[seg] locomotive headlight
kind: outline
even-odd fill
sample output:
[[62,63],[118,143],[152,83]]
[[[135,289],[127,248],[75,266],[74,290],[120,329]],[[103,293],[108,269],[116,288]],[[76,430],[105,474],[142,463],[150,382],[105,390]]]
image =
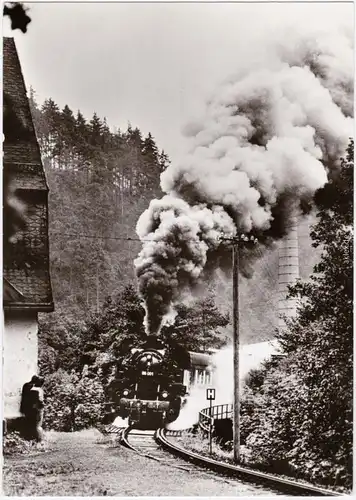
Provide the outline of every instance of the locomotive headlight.
[[166,399],[168,396],[168,392],[167,391],[163,391],[161,395],[162,395],[162,398]]
[[147,355],[147,360],[151,360],[152,359],[152,355],[150,354]]
[[126,388],[123,392],[123,396],[128,396],[129,392]]

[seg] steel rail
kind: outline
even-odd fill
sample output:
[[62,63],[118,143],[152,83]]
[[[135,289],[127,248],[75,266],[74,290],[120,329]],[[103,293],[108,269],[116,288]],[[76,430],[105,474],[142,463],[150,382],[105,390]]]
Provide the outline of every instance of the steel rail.
[[133,451],[140,453],[139,450],[132,446],[129,442],[128,437],[130,430],[132,430],[132,427],[127,427],[125,428],[124,428],[121,434],[120,444]]
[[234,476],[247,481],[262,483],[279,490],[283,493],[289,492],[295,495],[312,496],[348,496],[341,493],[307,484],[288,479],[277,477],[273,475],[247,468],[242,466],[230,464],[206,457],[191,451],[187,450],[168,440],[166,436],[165,429],[157,429],[155,437],[158,443],[168,451],[184,459],[206,467],[227,475]]
[[[154,448],[155,456],[151,453],[144,451],[139,447],[133,446],[130,442],[129,435],[132,430],[133,432],[133,427],[126,427],[122,433],[120,443],[124,446],[138,454],[145,457],[170,466],[179,469],[186,471],[191,472],[192,465],[186,463],[179,464],[176,457],[173,459],[171,454],[168,461],[167,457],[168,453],[162,449],[155,439],[155,433],[144,436],[139,436],[151,444],[155,444],[155,450]],[[181,435],[181,431],[172,431],[172,435],[178,435],[177,432]]]

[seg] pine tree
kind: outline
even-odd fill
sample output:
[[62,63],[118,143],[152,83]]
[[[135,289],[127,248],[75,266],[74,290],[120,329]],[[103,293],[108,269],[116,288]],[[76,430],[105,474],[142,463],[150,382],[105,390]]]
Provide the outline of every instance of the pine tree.
[[173,338],[177,342],[192,351],[205,351],[211,348],[220,348],[227,343],[227,338],[223,333],[222,328],[226,327],[229,322],[229,316],[220,312],[215,303],[214,297],[211,293],[207,296],[195,301],[195,303],[189,306],[182,304],[177,307],[177,316],[173,327],[162,327],[162,336],[167,339]]
[[95,147],[101,145],[102,143],[103,124],[95,111],[92,118],[89,123],[90,131],[90,144]]
[[51,162],[53,166],[59,166],[61,149],[61,144],[59,132],[61,119],[59,107],[57,105],[51,98],[45,100],[41,108],[42,118],[43,141],[41,144],[44,155],[51,158]]
[[139,128],[132,129],[131,124],[129,124],[125,136],[127,140],[128,143],[136,148],[141,152],[142,150],[143,145],[142,134]]
[[154,140],[151,134],[152,133],[148,133],[147,137],[144,139],[142,149],[142,153],[144,157],[153,163],[156,163],[158,160],[158,149]]
[[59,128],[60,120],[60,111],[58,105],[50,98],[45,100],[41,108],[42,114],[45,122],[47,126],[47,131],[48,135],[56,134]]
[[39,141],[44,138],[43,137],[44,132],[42,131],[43,125],[42,118],[42,114],[39,108],[36,98],[36,93],[33,87],[31,86],[30,86],[28,98],[32,117],[33,120],[36,125],[35,127],[37,138]]
[[171,163],[171,162],[168,155],[166,154],[164,150],[162,150],[159,156],[158,162],[161,172],[163,172]]
[[89,127],[82,113],[78,110],[76,117],[75,125],[76,143],[74,147],[78,155],[84,161],[87,151],[87,146],[90,132]]
[[72,111],[66,104],[61,113],[60,129],[59,132],[61,144],[61,161],[63,168],[68,169],[73,169],[75,166],[75,154],[74,147],[76,140],[76,125],[75,118]]
[[69,147],[73,147],[75,143],[76,137],[76,121],[73,113],[69,106],[65,105],[62,111],[61,116],[61,133],[66,143]]
[[86,121],[83,115],[80,111],[77,112],[76,121],[76,133],[77,137],[83,141],[87,141],[86,140],[88,136],[88,126]]
[[141,186],[144,186],[145,191],[151,192],[152,197],[159,195],[159,182],[158,181],[161,170],[158,148],[150,132],[143,142],[142,153],[143,158],[144,162],[144,170],[141,174],[140,181]]

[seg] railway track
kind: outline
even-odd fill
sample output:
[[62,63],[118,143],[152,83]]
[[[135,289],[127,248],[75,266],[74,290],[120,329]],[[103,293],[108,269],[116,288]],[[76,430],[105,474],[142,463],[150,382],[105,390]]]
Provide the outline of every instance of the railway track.
[[126,428],[121,435],[121,444],[137,453],[146,457],[163,463],[172,467],[184,470],[189,472],[196,468],[194,464],[190,464],[185,461],[174,456],[162,448],[156,440],[156,431]]
[[304,496],[347,496],[341,493],[288,479],[279,477],[254,470],[244,467],[221,462],[195,453],[182,448],[168,439],[164,429],[158,429],[156,433],[157,442],[163,447],[179,457],[184,457],[188,460],[201,465],[225,475],[232,476],[238,479],[255,483],[264,484],[269,487],[282,493],[286,494]]
[[146,457],[157,461],[169,466],[191,472],[203,472],[209,475],[213,475],[215,479],[219,478],[226,482],[242,481],[257,485],[265,485],[270,491],[297,496],[347,496],[334,491],[317,487],[290,479],[286,479],[247,468],[218,461],[198,454],[185,449],[170,440],[169,437],[174,437],[181,434],[179,431],[168,431],[164,429],[159,429],[155,431],[151,431],[128,428],[115,428],[115,426],[109,426],[111,430],[107,429],[108,432],[115,432],[121,435],[121,444],[139,454]]

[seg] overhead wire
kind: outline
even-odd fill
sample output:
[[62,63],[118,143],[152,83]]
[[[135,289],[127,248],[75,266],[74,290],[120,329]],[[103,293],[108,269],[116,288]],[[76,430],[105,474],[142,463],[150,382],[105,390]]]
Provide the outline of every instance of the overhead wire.
[[[68,236],[75,237],[84,237],[96,239],[110,239],[117,240],[138,241],[157,241],[153,239],[147,240],[142,240],[139,238],[128,237],[110,236],[102,236],[98,235],[80,234],[70,233],[51,231],[50,229],[50,233],[53,234]],[[310,239],[310,237],[308,236],[302,236],[298,239]],[[220,241],[223,241],[223,238],[219,238]]]
[[[146,238],[141,239],[137,237],[130,237],[110,236],[92,235],[85,233],[73,233],[49,231],[50,235],[55,235],[68,237],[104,240],[131,241],[135,241],[143,243],[146,242],[154,242],[158,240]],[[276,276],[276,270],[272,268],[268,260],[269,259],[265,259],[264,266],[266,273],[271,280],[275,280]],[[259,255],[261,259],[264,255],[263,249],[258,247],[256,249]],[[307,236],[305,236],[300,239],[311,238]]]
[[73,237],[83,238],[96,239],[118,240],[125,241],[140,241],[138,242],[147,241],[154,241],[156,240],[150,239],[144,239],[129,237],[103,236],[95,235],[83,234],[65,233],[61,232],[59,233],[50,231],[50,234],[55,235]]

